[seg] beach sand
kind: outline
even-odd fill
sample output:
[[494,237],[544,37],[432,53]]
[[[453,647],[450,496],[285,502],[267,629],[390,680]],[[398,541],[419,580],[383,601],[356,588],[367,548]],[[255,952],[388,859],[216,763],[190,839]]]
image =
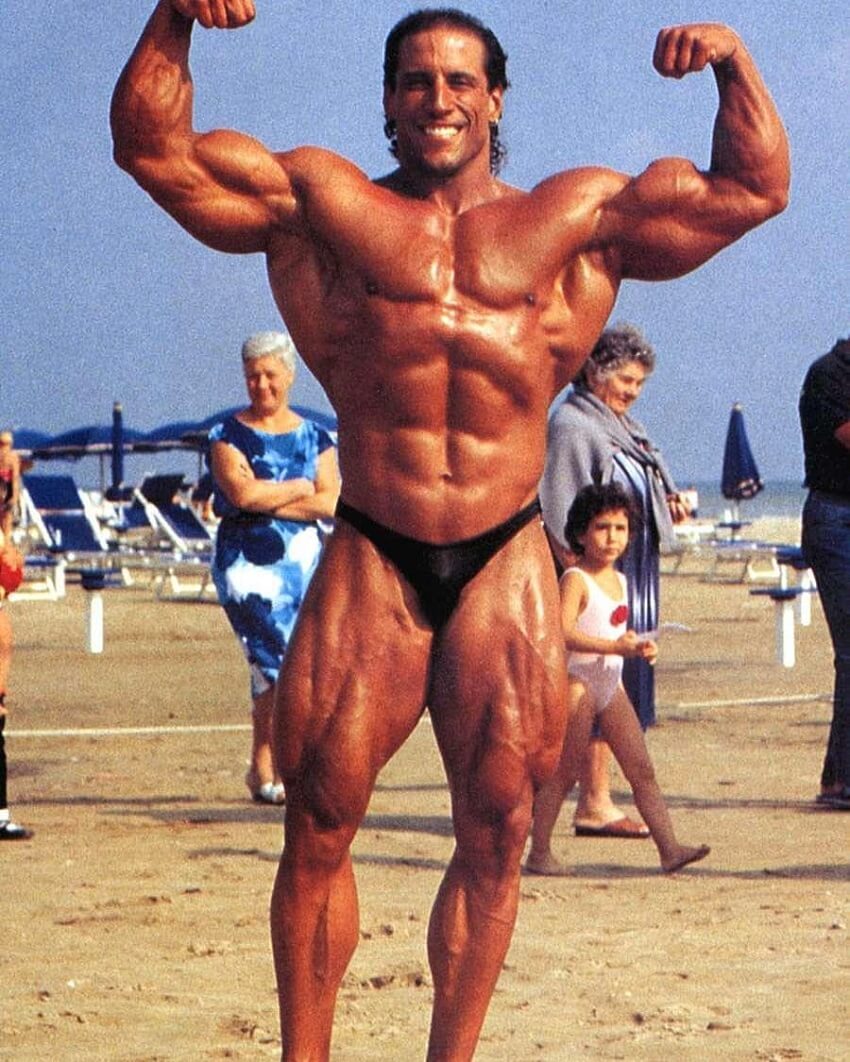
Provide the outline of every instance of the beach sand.
[[[3,946],[0,950],[0,1059],[145,1060],[273,1059],[279,1055],[278,1022],[267,926],[268,900],[282,837],[280,810],[250,804],[242,781],[249,737],[246,670],[220,609],[212,603],[160,602],[144,587],[106,592],[104,653],[85,652],[85,594],[73,585],[63,601],[13,603],[17,640],[8,741],[11,803],[17,818],[37,831],[33,841],[2,845]],[[813,807],[830,710],[831,652],[818,602],[811,627],[797,628],[797,666],[787,670],[776,664],[773,606],[740,583],[707,583],[690,576],[665,576],[658,674],[660,723],[648,734],[651,752],[682,841],[712,845],[710,858],[673,877],[661,875],[652,842],[572,838],[568,803],[556,830],[556,848],[576,872],[564,880],[523,876],[518,925],[475,1057],[483,1062],[584,1059],[687,1060],[846,1060],[850,1055],[850,817]],[[427,717],[383,773],[353,851],[362,905],[360,943],[339,993],[333,1059],[403,1062],[424,1057],[432,991],[425,945],[429,908],[453,848],[448,795]],[[614,786],[631,807],[619,775]]]

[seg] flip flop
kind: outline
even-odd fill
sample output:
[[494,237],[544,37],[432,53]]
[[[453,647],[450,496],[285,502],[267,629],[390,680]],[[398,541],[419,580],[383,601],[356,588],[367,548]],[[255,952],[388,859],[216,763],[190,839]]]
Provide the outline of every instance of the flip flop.
[[649,827],[624,816],[622,818],[600,825],[580,824],[576,823],[574,827],[575,835],[579,837],[595,837],[625,839],[647,839],[650,835]]

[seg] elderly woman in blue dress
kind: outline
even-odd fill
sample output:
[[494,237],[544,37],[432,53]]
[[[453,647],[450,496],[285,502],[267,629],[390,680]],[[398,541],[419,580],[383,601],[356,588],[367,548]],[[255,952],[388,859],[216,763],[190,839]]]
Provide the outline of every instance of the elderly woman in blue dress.
[[[566,567],[569,562],[564,530],[567,512],[579,489],[589,484],[620,483],[629,492],[641,517],[620,566],[628,581],[629,626],[639,634],[658,630],[660,553],[674,544],[673,524],[686,519],[689,512],[658,449],[653,445],[642,425],[628,414],[655,365],[655,352],[637,328],[629,324],[605,329],[562,404],[554,412],[549,422],[546,465],[540,491],[545,524],[557,563]],[[609,777],[610,751],[606,743],[596,734],[584,762],[574,821],[576,835],[637,838],[650,836],[646,826],[623,814],[612,802]],[[655,722],[654,670],[646,660],[626,660],[622,680],[644,730]]]
[[254,801],[282,804],[285,792],[273,763],[271,733],[275,682],[303,598],[319,559],[322,541],[321,521],[332,518],[339,491],[339,477],[333,440],[325,429],[295,413],[289,406],[289,394],[294,380],[297,354],[289,334],[263,331],[247,339],[242,348],[243,369],[250,406],[211,429],[209,462],[215,486],[214,511],[220,518],[212,568],[217,594],[249,662],[253,705],[253,734],[251,760],[246,782]]

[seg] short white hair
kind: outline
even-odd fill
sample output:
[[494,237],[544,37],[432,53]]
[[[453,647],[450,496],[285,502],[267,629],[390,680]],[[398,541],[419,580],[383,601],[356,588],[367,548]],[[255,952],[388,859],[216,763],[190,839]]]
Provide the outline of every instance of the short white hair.
[[241,347],[241,354],[243,365],[258,358],[269,356],[275,357],[284,363],[291,373],[295,374],[297,359],[297,351],[293,341],[288,332],[274,331],[262,331],[254,334],[247,338]]

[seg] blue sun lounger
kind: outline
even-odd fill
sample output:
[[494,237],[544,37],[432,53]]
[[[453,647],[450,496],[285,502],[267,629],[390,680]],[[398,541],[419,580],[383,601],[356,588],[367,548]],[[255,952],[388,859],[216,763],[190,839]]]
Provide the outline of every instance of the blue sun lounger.
[[36,528],[46,550],[69,558],[84,555],[102,555],[108,551],[107,542],[92,505],[70,475],[25,475],[23,479],[22,504],[26,520]]
[[147,477],[135,491],[130,517],[133,521],[138,518],[132,511],[141,511],[151,527],[165,539],[171,547],[181,553],[208,553],[212,547],[213,533],[200,518],[190,504],[184,501],[180,493],[184,486],[183,474],[167,474]]

